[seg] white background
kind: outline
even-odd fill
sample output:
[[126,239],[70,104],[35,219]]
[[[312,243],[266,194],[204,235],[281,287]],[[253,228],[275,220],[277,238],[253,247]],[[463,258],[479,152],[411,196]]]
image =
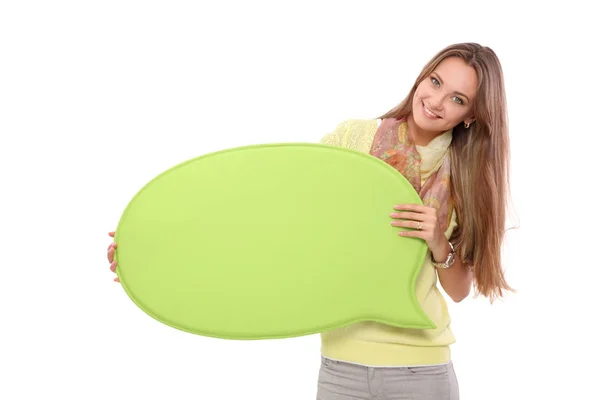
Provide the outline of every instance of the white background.
[[504,251],[508,282],[520,291],[492,305],[483,297],[449,305],[458,342],[451,348],[463,399],[598,398],[598,299],[594,293],[600,268],[597,185],[599,87],[597,71],[598,23],[583,2],[452,2],[202,1],[11,1],[0,2],[0,225],[2,260],[0,283],[0,399],[314,399],[319,365],[319,335],[284,340],[240,342],[206,338],[181,332],[157,322],[136,307],[113,278],[105,258],[109,237],[129,199],[151,178],[174,164],[212,151],[247,144],[296,141],[315,142],[346,118],[374,118],[403,99],[423,65],[440,49],[454,42],[475,41],[495,49],[504,67],[510,119],[513,216]]

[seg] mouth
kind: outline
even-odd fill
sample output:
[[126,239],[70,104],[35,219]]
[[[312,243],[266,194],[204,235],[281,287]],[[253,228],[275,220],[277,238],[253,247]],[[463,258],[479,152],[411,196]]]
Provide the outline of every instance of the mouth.
[[442,118],[436,114],[430,110],[430,109],[425,106],[424,102],[422,102],[422,108],[424,115],[431,119],[435,119]]

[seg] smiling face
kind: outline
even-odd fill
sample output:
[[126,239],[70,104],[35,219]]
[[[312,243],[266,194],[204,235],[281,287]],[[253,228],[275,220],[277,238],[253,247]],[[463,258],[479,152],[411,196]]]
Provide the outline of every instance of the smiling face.
[[442,132],[450,129],[462,122],[473,122],[473,108],[477,91],[478,79],[475,69],[469,66],[461,59],[457,57],[449,57],[442,61],[429,76],[424,79],[418,86],[412,100],[413,119],[417,126],[424,131],[433,132]]

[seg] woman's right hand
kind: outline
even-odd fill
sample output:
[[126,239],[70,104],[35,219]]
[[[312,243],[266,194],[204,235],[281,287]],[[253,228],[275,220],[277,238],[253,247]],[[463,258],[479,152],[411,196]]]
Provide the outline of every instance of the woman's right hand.
[[[110,270],[114,273],[116,273],[117,264],[114,260],[114,254],[117,247],[117,243],[114,242],[109,245],[107,255],[108,260],[110,264]],[[109,232],[109,236],[114,238],[115,232]],[[116,282],[120,282],[119,278],[117,277],[113,279]]]

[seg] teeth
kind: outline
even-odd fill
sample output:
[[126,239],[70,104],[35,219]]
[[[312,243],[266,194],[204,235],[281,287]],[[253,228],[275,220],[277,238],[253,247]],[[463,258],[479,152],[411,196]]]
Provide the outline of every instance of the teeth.
[[425,111],[430,115],[433,117],[436,117],[437,119],[438,116],[432,112],[425,106],[424,107]]

